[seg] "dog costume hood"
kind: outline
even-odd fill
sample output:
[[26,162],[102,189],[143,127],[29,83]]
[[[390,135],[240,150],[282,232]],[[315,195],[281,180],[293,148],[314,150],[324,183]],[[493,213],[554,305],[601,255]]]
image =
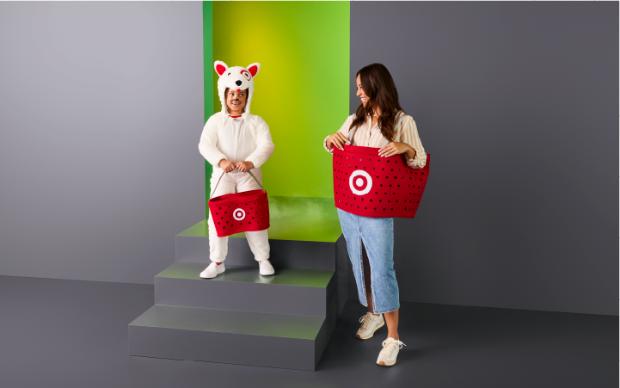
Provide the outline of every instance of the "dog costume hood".
[[260,67],[260,63],[253,63],[246,68],[238,66],[230,67],[221,61],[215,61],[214,67],[219,76],[218,83],[218,93],[222,106],[222,112],[227,115],[229,114],[227,107],[225,94],[226,88],[243,90],[248,89],[248,94],[244,111],[242,116],[245,120],[250,113],[250,107],[254,90],[254,77],[258,74]]

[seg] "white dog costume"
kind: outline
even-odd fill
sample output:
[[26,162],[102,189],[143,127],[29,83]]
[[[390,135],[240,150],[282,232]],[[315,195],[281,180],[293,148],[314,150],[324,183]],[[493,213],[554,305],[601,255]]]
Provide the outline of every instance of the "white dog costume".
[[[261,117],[250,113],[250,107],[254,90],[254,78],[259,73],[260,63],[254,63],[245,68],[237,66],[229,68],[224,62],[216,61],[214,67],[219,76],[218,85],[218,92],[222,107],[222,111],[211,116],[205,124],[199,143],[199,151],[203,156],[213,167],[213,172],[211,178],[211,197],[232,193],[260,189],[260,187],[249,174],[235,170],[229,173],[224,173],[219,164],[222,158],[234,163],[242,161],[251,161],[255,167],[250,170],[262,185],[262,174],[260,168],[274,152],[274,146],[268,125]],[[217,237],[217,233],[210,213],[208,222],[210,250],[210,261],[218,263],[223,262],[226,258],[228,247],[228,237]],[[256,260],[260,262],[269,258],[269,247],[267,230],[245,232],[247,240]],[[227,88],[235,90],[248,90],[245,109],[241,117],[234,118],[230,116],[227,108],[225,92]],[[216,192],[212,192],[221,176]]]

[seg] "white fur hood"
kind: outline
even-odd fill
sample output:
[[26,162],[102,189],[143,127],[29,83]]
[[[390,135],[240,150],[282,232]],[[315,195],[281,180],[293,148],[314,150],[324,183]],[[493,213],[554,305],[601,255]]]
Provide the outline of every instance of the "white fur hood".
[[238,66],[230,67],[221,61],[215,61],[214,67],[219,76],[218,83],[218,93],[222,106],[222,113],[228,115],[225,92],[226,88],[243,90],[248,89],[248,94],[244,113],[242,115],[243,118],[247,120],[250,115],[250,108],[254,90],[254,79],[258,74],[260,67],[260,63],[253,63],[246,68]]

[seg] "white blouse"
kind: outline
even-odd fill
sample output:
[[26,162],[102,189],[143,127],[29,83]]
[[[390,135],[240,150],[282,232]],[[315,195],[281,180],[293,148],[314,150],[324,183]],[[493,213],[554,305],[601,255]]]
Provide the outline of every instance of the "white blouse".
[[[407,159],[407,165],[412,168],[423,168],[426,164],[427,157],[423,147],[418,133],[416,124],[412,117],[408,115],[400,116],[396,118],[394,141],[407,144],[414,148],[416,154],[413,159]],[[369,116],[367,120],[355,129],[351,145],[382,148],[386,141],[379,128],[378,123],[372,126],[372,118]],[[349,138],[349,128],[356,115],[349,116],[338,132],[342,133],[345,137]],[[328,149],[326,144],[327,136],[324,141],[324,148],[330,153],[334,151]]]

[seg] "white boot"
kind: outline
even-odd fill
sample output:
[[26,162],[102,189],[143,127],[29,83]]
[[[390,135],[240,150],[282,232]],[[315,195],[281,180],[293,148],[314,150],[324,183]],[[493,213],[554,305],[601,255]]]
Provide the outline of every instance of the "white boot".
[[214,262],[212,262],[205,270],[201,272],[199,276],[202,278],[213,278],[222,273],[226,270],[225,269],[224,263],[218,264]]
[[377,316],[367,311],[367,314],[361,317],[359,321],[362,323],[356,334],[356,338],[365,340],[373,337],[375,331],[385,325],[382,313]]
[[268,259],[259,262],[259,271],[261,275],[273,275],[274,273],[274,269],[269,260]]
[[391,337],[389,337],[382,343],[383,347],[380,353],[377,360],[377,364],[383,366],[391,366],[395,364],[400,347],[407,346],[402,342]]

